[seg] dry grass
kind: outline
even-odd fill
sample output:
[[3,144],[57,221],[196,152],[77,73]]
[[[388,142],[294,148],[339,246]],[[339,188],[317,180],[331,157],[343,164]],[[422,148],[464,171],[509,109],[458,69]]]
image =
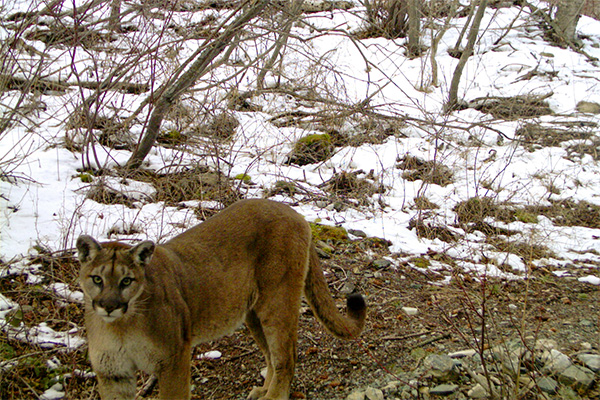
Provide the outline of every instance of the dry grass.
[[554,114],[545,98],[549,95],[538,96],[536,95],[522,95],[511,97],[486,97],[475,99],[469,102],[469,107],[485,113],[491,114],[497,119],[515,120],[523,118],[529,118]]
[[584,201],[576,202],[568,199],[558,201],[550,200],[551,205],[539,206],[531,206],[527,208],[530,212],[544,215],[553,221],[553,223],[560,226],[581,226],[596,229],[600,228],[600,206]]
[[138,179],[152,184],[157,191],[156,198],[157,201],[162,201],[169,205],[176,205],[182,202],[190,200],[198,200],[202,201],[213,200],[218,201],[225,205],[229,205],[242,197],[236,190],[229,178],[222,174],[207,167],[201,166],[187,168],[179,172],[169,173],[156,173],[152,171],[143,171],[138,177]]
[[[191,166],[180,171],[163,173],[147,170],[128,171],[124,170],[118,171],[102,171],[106,173],[118,173],[124,184],[129,180],[135,180],[151,184],[157,192],[143,201],[163,202],[167,205],[178,206],[183,202],[192,200],[205,201],[216,201],[226,206],[242,198],[234,181],[224,175],[205,166]],[[137,200],[107,185],[101,176],[90,185],[87,194],[87,198],[103,204],[122,204],[130,208],[134,207]],[[82,174],[81,179],[92,179],[90,175]]]
[[348,206],[364,206],[371,205],[373,200],[373,196],[377,194],[381,194],[385,193],[386,189],[372,173],[366,174],[361,170],[349,172],[344,171],[337,173],[331,178],[318,186],[330,194],[330,200],[334,202],[340,202]]
[[439,162],[433,161],[426,161],[414,156],[406,155],[398,159],[396,168],[404,170],[401,177],[409,181],[423,180],[423,182],[436,184],[442,186],[447,186],[453,182],[453,172],[446,166]]
[[551,125],[544,125],[537,123],[526,123],[515,132],[517,138],[522,141],[522,145],[529,151],[534,151],[544,147],[559,147],[563,142],[572,141],[582,141],[581,144],[570,145],[567,149],[570,159],[574,156],[579,156],[579,158],[584,154],[590,154],[596,158],[598,152],[594,145],[599,144],[597,143],[590,145],[587,140],[593,138],[595,129],[597,124],[585,121],[575,121],[569,122],[555,123]]
[[[0,338],[0,399],[24,399],[37,398],[47,389],[55,383],[61,383],[73,398],[82,398],[90,395],[94,383],[88,379],[84,379],[81,372],[90,370],[84,348],[73,350],[58,346],[54,347],[40,346],[14,339],[3,332]],[[19,308],[8,316],[6,323],[14,327],[31,328],[43,323],[58,332],[65,332],[77,327],[83,327],[83,310],[80,305],[67,302],[47,287],[49,283],[58,282],[66,283],[71,290],[78,290],[77,278],[79,266],[73,257],[48,254],[43,254],[30,260],[31,266],[38,266],[36,274],[41,282],[33,283],[27,282],[27,275],[14,274],[0,277],[0,292],[18,304]]]
[[134,208],[135,199],[130,198],[125,194],[118,191],[110,187],[104,183],[101,179],[98,182],[91,185],[86,195],[87,198],[96,202],[109,205],[114,204],[120,204],[124,205],[129,208]]
[[415,229],[416,233],[418,237],[432,240],[437,239],[447,243],[453,243],[461,239],[461,236],[447,227],[442,225],[437,225],[427,221],[420,217],[410,219],[408,227],[410,230]]

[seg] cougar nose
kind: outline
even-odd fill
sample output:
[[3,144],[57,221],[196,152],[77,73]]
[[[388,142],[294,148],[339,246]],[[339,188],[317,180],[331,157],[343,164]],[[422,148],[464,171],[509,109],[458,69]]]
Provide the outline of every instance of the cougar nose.
[[122,308],[124,309],[125,312],[126,306],[127,305],[115,299],[103,299],[98,301],[98,306],[103,308],[109,316],[113,311]]

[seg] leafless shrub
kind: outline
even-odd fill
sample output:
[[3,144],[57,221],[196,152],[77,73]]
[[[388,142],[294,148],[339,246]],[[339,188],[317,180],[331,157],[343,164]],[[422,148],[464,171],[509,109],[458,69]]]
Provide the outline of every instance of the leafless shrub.
[[178,205],[183,202],[190,200],[195,200],[206,201],[210,200],[219,202],[225,206],[231,204],[241,198],[241,194],[237,192],[236,188],[226,176],[205,166],[198,166],[184,169],[177,172],[156,173],[155,171],[143,170],[128,174],[131,177],[141,181],[151,183],[157,191],[156,196],[156,201],[162,201],[169,205]]
[[239,125],[239,122],[234,115],[226,111],[223,111],[211,117],[209,121],[204,125],[198,127],[197,130],[198,134],[221,140],[227,140],[232,138],[235,134],[236,130]]
[[88,191],[86,195],[87,198],[96,202],[109,205],[118,204],[124,205],[129,208],[134,208],[135,200],[129,197],[125,194],[109,186],[105,183],[100,181],[91,186]]
[[427,197],[423,196],[418,196],[414,198],[415,206],[418,210],[430,210],[439,208],[439,205],[436,204],[430,201]]
[[295,143],[291,153],[287,157],[286,163],[301,165],[306,165],[324,161],[330,157],[333,153],[334,147],[332,141],[331,136],[327,134],[310,134],[301,138]]
[[357,35],[361,38],[376,37],[397,38],[406,36],[408,17],[408,0],[366,0],[362,2],[366,8],[366,26],[363,31]]
[[351,172],[343,171],[334,175],[332,178],[319,185],[319,187],[331,194],[331,200],[343,203],[350,206],[361,205],[371,205],[373,195],[385,193],[386,188],[370,173],[366,174],[361,170]]
[[415,230],[418,237],[432,240],[437,239],[449,243],[453,243],[460,240],[461,236],[446,226],[440,225],[436,225],[427,221],[420,214],[409,221],[408,228],[412,230]]

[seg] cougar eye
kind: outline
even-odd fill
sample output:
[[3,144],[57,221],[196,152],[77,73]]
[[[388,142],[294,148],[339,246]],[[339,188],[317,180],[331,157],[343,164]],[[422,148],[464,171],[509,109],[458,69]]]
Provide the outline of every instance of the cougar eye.
[[103,281],[101,277],[96,275],[92,276],[91,275],[92,282],[97,285],[102,285]]
[[122,287],[126,287],[129,286],[133,282],[133,278],[127,277],[126,277],[121,280],[121,285]]

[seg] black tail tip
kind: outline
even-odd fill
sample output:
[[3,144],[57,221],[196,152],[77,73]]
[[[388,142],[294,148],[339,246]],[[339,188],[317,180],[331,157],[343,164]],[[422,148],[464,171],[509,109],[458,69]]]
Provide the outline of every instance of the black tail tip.
[[366,309],[366,303],[362,295],[358,293],[354,293],[349,295],[348,294],[346,301],[348,310],[352,311],[353,312],[358,312]]

